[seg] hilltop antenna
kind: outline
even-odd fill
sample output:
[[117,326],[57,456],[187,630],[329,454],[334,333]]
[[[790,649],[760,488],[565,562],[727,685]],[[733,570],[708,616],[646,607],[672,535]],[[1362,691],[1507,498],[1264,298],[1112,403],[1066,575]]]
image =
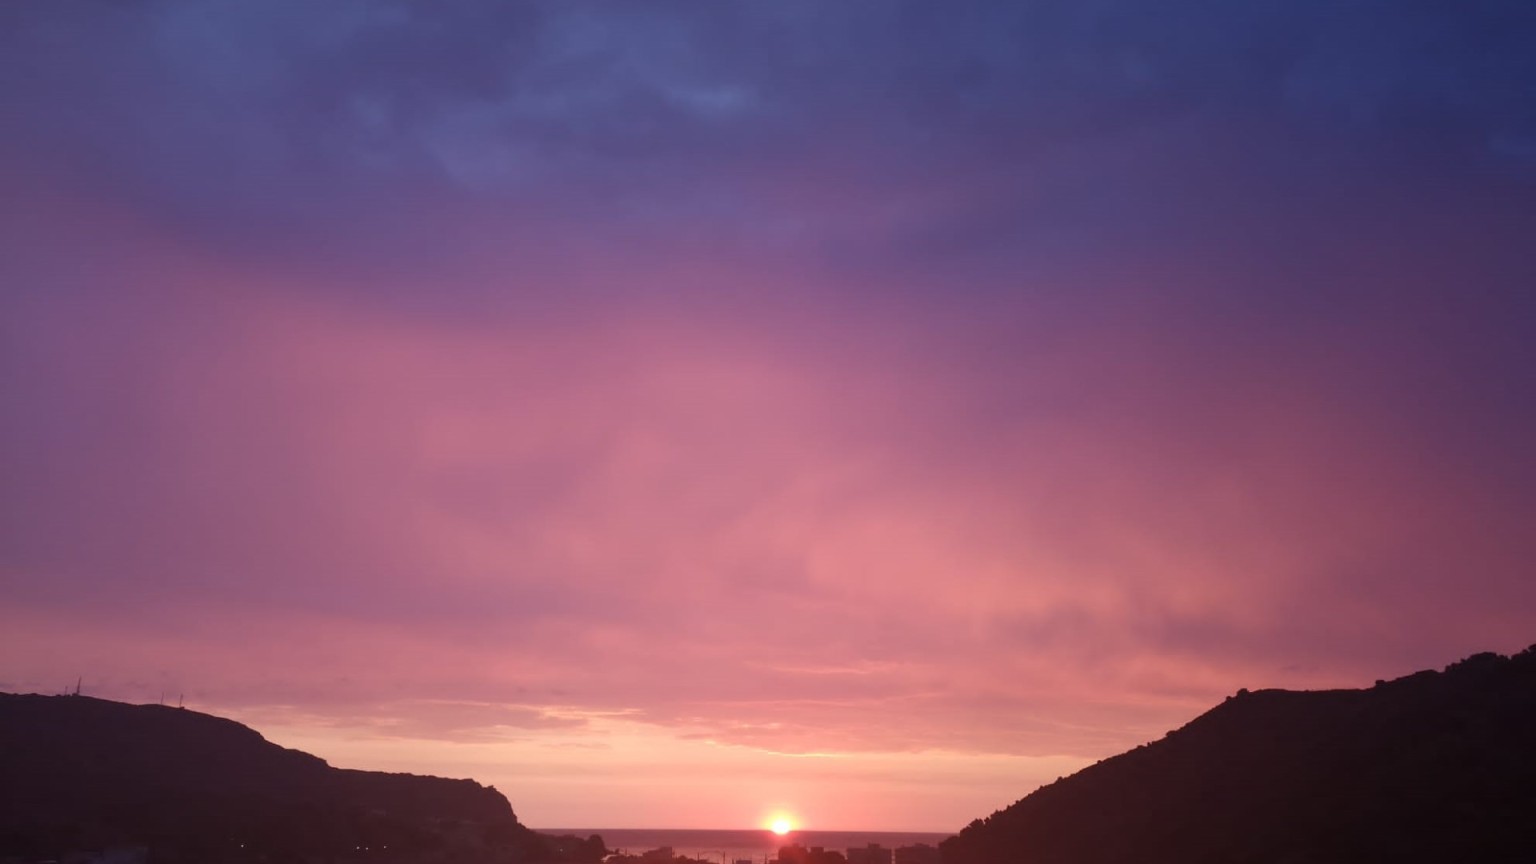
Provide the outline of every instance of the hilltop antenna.
[[81,683],[83,680],[83,676],[77,678],[77,684],[74,690],[72,695],[78,697],[81,692]]
[[178,708],[184,708],[184,694],[179,694],[178,704]]

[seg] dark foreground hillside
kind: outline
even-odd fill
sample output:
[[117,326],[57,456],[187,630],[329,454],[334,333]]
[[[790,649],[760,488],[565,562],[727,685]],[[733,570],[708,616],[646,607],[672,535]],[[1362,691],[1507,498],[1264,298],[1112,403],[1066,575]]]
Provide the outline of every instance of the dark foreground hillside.
[[123,846],[147,847],[150,860],[174,862],[362,860],[375,861],[520,861],[544,857],[540,839],[518,822],[508,801],[496,790],[465,780],[335,769],[316,757],[269,743],[253,730],[229,720],[180,709],[153,705],[137,706],[84,697],[0,694],[0,859],[40,860],[78,851]]
[[944,864],[1202,864],[1262,862],[1320,864],[1536,861],[1536,648],[1511,657],[1481,653],[1438,672],[1425,671],[1364,690],[1242,692],[1159,741],[1106,760],[1042,788],[1009,807],[971,825],[944,844]]

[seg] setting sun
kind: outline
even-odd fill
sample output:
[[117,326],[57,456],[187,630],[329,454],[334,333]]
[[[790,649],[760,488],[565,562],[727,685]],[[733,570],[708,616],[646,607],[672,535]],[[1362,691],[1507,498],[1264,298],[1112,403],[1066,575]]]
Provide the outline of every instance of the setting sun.
[[769,825],[770,830],[775,834],[781,836],[788,834],[794,828],[793,823],[789,818],[780,816],[772,819]]

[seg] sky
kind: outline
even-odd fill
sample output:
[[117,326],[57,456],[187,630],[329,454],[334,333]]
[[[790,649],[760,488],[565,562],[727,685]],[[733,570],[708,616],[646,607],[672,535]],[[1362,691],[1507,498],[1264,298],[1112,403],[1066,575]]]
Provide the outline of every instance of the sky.
[[1536,6],[1522,1],[1299,0],[1126,2],[443,3],[23,0],[0,14],[0,690],[180,700],[347,767],[465,776],[495,785],[533,827],[752,827],[780,812],[809,828],[952,831],[1067,773],[1174,729],[1239,688],[1356,686],[1536,641],[1536,54]]

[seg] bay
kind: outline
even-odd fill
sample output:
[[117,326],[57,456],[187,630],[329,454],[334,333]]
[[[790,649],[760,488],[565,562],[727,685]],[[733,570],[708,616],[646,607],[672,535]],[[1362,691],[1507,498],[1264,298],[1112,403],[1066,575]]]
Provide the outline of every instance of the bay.
[[907,832],[798,830],[783,836],[761,829],[731,830],[689,829],[538,828],[539,833],[555,835],[571,834],[584,838],[592,834],[600,835],[609,849],[635,855],[661,847],[671,847],[676,855],[729,864],[742,859],[760,864],[773,861],[781,847],[796,843],[808,848],[819,847],[845,854],[849,848],[862,848],[875,843],[888,849],[924,843],[934,847],[951,835],[943,833]]

